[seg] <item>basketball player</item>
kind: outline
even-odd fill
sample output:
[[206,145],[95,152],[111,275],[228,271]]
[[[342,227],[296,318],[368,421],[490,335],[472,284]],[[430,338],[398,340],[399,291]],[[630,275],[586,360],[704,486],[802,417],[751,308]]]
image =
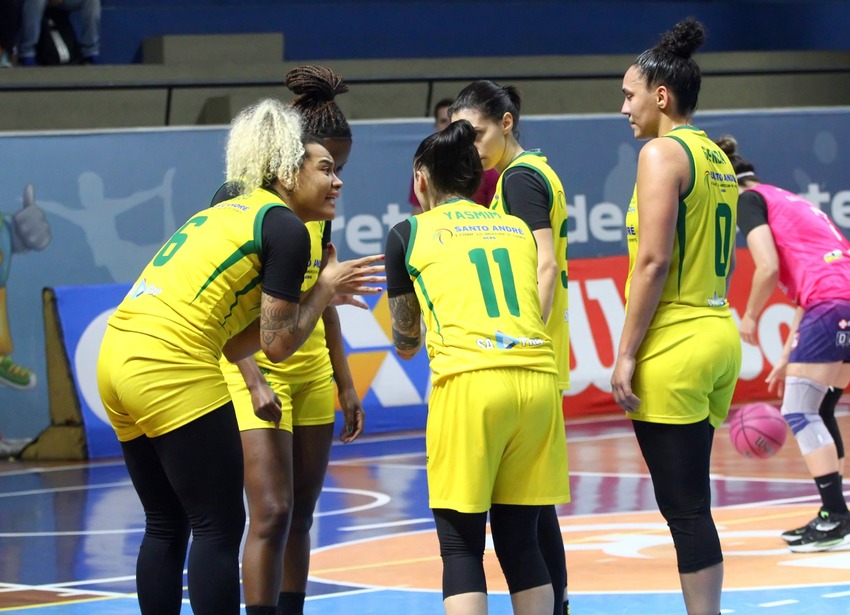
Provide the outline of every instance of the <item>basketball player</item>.
[[625,74],[622,88],[625,98],[621,112],[627,115],[636,139],[650,139],[640,152],[635,190],[626,217],[629,257],[625,320],[611,382],[614,399],[633,421],[634,432],[651,476],[658,506],[669,526],[675,547],[681,586],[688,615],[717,615],[720,611],[723,570],[721,547],[710,509],[709,463],[714,431],[726,418],[741,365],[741,345],[727,299],[735,235],[737,188],[734,171],[725,154],[690,122],[696,106],[701,82],[700,68],[691,56],[706,36],[700,23],[689,18],[677,24],[656,46],[640,54]]
[[[262,614],[299,615],[303,613],[310,559],[310,530],[329,460],[335,414],[334,381],[338,388],[345,419],[341,440],[350,443],[362,433],[364,414],[346,360],[336,307],[328,306],[304,345],[285,362],[273,363],[261,352],[235,365],[223,359],[222,366],[235,407],[243,444],[246,491],[250,521],[242,559],[242,576],[247,615]],[[289,104],[301,113],[304,130],[329,149],[337,174],[348,160],[353,140],[349,124],[334,100],[336,95],[348,91],[348,86],[330,68],[303,65],[288,72],[284,84],[298,96]],[[301,289],[305,295],[313,287],[328,256],[331,222],[322,220],[305,223],[310,233],[310,259]],[[281,407],[282,419],[277,423],[257,417],[266,405]],[[239,183],[224,184],[212,201],[226,200]]]
[[843,442],[834,414],[835,406],[850,377],[850,244],[820,208],[792,193],[760,182],[753,165],[738,154],[736,139],[728,135],[717,142],[729,157],[738,177],[740,193],[738,225],[745,237],[755,265],[747,306],[740,325],[741,336],[746,343],[755,344],[758,317],[777,284],[797,307],[793,329],[787,340],[780,359],[768,377],[769,388],[781,384],[782,412],[793,434],[820,495],[822,506],[816,517],[806,525],[782,533],[792,552],[830,551],[850,543],[850,513],[843,495],[841,461],[844,456]]
[[552,343],[544,329],[536,280],[537,250],[532,232],[523,221],[502,211],[484,211],[470,200],[484,173],[475,147],[476,131],[470,123],[462,120],[423,140],[414,156],[414,175],[423,213],[396,225],[388,236],[386,251],[389,298],[395,349],[402,358],[412,358],[422,345],[420,318],[424,315],[433,386],[429,402],[426,442],[429,502],[435,518],[443,566],[443,603],[447,614],[483,614],[487,612],[486,582],[482,563],[488,509],[496,553],[507,581],[515,613],[549,615],[554,610],[554,595],[549,573],[537,540],[537,525],[541,508],[570,501],[564,426]]
[[[559,374],[558,384],[561,391],[569,389],[570,352],[569,347],[567,255],[567,216],[565,194],[560,180],[539,150],[525,151],[517,140],[521,102],[519,92],[513,86],[501,86],[490,81],[476,81],[464,88],[449,109],[452,120],[465,119],[476,128],[476,145],[485,170],[496,169],[500,174],[490,209],[518,216],[532,229],[538,248],[537,281],[546,331],[552,340]],[[556,595],[554,615],[569,614],[569,602],[566,594],[567,574],[563,540],[556,510],[552,507],[542,510],[539,528],[539,540],[547,561]]]
[[[219,363],[222,353],[235,362],[262,349],[271,360],[284,361],[306,340],[327,304],[339,293],[373,293],[379,290],[364,284],[381,281],[379,256],[338,263],[334,251],[310,294],[302,297],[301,287],[309,254],[309,235],[303,221],[332,219],[340,186],[328,149],[313,141],[303,145],[299,114],[270,98],[242,111],[234,120],[227,141],[227,177],[240,178],[245,194],[199,212],[183,225],[151,260],[130,292],[109,319],[98,362],[98,384],[103,403],[120,441],[129,473],[144,508],[146,524],[137,564],[138,597],[142,614],[179,614],[183,595],[183,569],[190,531],[193,537],[188,566],[189,598],[195,615],[235,615],[240,612],[239,549],[244,527],[242,450],[234,411]],[[265,418],[280,421],[280,409],[272,409]]]

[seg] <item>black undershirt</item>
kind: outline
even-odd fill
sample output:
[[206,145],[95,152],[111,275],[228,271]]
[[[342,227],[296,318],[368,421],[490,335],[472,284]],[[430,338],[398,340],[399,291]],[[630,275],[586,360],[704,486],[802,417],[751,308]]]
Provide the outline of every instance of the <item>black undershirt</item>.
[[[262,221],[261,281],[262,289],[265,294],[294,303],[300,303],[301,288],[310,259],[310,234],[303,222],[287,207],[277,206],[266,211]],[[236,198],[240,192],[237,182],[228,182],[221,186],[211,200],[210,206]],[[323,239],[323,249],[330,235],[330,224],[326,224]]]
[[763,196],[758,192],[751,190],[745,190],[739,197],[738,203],[737,220],[737,224],[745,239],[749,233],[759,226],[768,224],[767,204]]

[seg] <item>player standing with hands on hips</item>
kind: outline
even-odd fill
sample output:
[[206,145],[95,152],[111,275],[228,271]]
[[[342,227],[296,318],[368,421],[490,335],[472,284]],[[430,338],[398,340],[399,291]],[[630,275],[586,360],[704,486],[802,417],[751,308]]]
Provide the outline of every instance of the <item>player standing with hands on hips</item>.
[[625,97],[621,112],[627,115],[636,139],[649,140],[639,154],[636,186],[626,217],[629,257],[625,320],[611,382],[614,399],[632,420],[635,434],[652,479],[657,504],[670,529],[676,551],[678,571],[688,615],[719,615],[723,578],[723,559],[717,530],[711,514],[710,457],[715,428],[726,419],[741,366],[741,342],[726,298],[732,269],[738,194],[734,170],[725,154],[691,122],[700,90],[701,72],[692,55],[706,37],[701,23],[689,18],[675,25],[654,47],[640,54],[624,76],[622,89]]

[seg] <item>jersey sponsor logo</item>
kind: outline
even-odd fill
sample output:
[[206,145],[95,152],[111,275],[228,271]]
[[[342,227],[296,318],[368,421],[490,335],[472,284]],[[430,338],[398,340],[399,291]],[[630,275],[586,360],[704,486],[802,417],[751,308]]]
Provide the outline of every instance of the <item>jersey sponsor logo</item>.
[[844,257],[844,253],[841,249],[836,249],[825,254],[823,257],[824,262],[829,263],[833,262],[840,259]]
[[229,202],[220,203],[213,206],[213,208],[230,208],[237,209],[241,211],[246,211],[250,209],[249,206],[244,205],[231,201],[227,201]]
[[526,347],[530,346],[534,347],[544,345],[544,340],[537,338],[515,337],[497,330],[494,335],[497,347],[500,349],[510,349],[518,346],[521,347]]
[[446,245],[449,240],[453,238],[453,233],[450,229],[446,228],[440,228],[435,231],[433,235],[433,239],[437,242],[442,245]]
[[850,327],[850,321],[849,321],[845,319],[841,319],[838,323],[838,327],[843,330],[848,328],[849,325]]
[[737,180],[734,174],[722,173],[717,172],[713,171],[705,171],[705,176],[707,185],[709,179],[716,182],[725,183],[729,183],[729,182],[737,184]]
[[725,297],[719,297],[715,291],[712,297],[707,299],[707,305],[710,307],[722,307],[726,305],[727,301]]
[[143,278],[133,287],[128,295],[131,299],[135,299],[143,295],[148,295],[155,296],[161,293],[162,289],[152,284],[148,284],[144,278]]

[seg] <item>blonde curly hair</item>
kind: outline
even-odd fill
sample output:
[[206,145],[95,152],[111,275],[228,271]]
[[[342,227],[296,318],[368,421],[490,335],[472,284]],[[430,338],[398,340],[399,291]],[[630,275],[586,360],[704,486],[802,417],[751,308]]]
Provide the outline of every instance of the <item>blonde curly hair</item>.
[[302,141],[302,124],[300,115],[297,111],[275,99],[267,98],[242,110],[232,121],[226,144],[226,181],[239,182],[241,194],[248,194],[260,187],[268,186],[279,178],[287,189],[293,189],[297,183],[297,175],[304,158],[305,150]]

